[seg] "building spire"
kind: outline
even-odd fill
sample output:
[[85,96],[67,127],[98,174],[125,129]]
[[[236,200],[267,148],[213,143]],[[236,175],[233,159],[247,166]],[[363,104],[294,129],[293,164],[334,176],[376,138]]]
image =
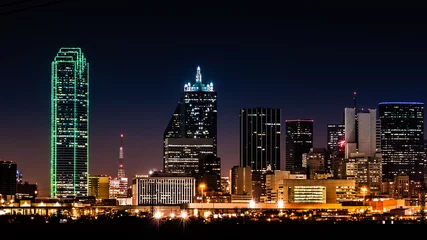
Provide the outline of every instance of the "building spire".
[[120,137],[121,137],[120,142],[119,158],[119,159],[123,159],[124,158],[123,151],[123,134],[121,134]]
[[357,112],[357,92],[354,92],[353,95],[353,108],[356,109]]
[[120,142],[119,159],[118,174],[118,178],[125,178],[124,160],[123,147],[123,134],[121,134],[120,137],[121,142]]
[[201,83],[202,82],[202,78],[201,69],[199,65],[197,68],[196,78],[196,82],[200,82]]

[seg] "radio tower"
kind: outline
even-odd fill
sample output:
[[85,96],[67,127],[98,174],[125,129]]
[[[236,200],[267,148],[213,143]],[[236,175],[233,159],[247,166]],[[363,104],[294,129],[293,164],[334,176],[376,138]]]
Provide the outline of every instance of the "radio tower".
[[117,176],[120,180],[120,178],[124,178],[126,177],[125,174],[124,163],[123,146],[123,134],[121,134],[120,137],[120,142],[119,159],[118,174]]

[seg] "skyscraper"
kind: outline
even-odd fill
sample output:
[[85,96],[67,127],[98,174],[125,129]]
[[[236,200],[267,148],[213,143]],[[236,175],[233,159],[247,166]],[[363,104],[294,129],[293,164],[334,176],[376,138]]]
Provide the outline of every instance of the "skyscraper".
[[61,48],[52,62],[51,91],[51,181],[51,196],[59,198],[69,196],[88,196],[89,148],[89,64],[80,48]]
[[327,127],[327,149],[329,154],[331,159],[340,155],[344,155],[345,134],[345,125],[343,124],[328,124]]
[[188,83],[184,85],[184,91],[181,102],[181,117],[184,121],[181,125],[183,136],[187,138],[212,138],[214,141],[214,154],[217,155],[217,94],[214,90],[213,83],[207,84],[202,83],[202,76],[200,67],[197,67],[196,80],[195,84]]
[[411,180],[420,180],[424,178],[425,153],[424,150],[424,103],[420,102],[381,102],[379,105],[379,114],[381,122],[381,147],[383,162],[382,172],[384,181],[392,181],[395,176],[402,174],[408,175]]
[[281,124],[281,113],[280,109],[264,108],[248,108],[240,110],[240,167],[251,167],[252,171],[266,171],[267,169],[276,170],[280,170],[280,152]]
[[302,155],[305,153],[309,153],[311,148],[313,148],[313,120],[286,120],[286,165],[285,167],[287,171],[293,172],[297,169],[302,167]]
[[[171,163],[166,158],[171,155],[165,152],[171,147],[169,143],[177,140],[172,140],[173,138],[212,139],[213,145],[213,149],[212,154],[217,155],[217,94],[213,87],[213,83],[205,84],[202,81],[201,67],[197,67],[196,79],[193,85],[189,82],[184,85],[184,91],[181,96],[181,99],[176,108],[164,132],[164,155],[163,166],[165,171],[168,172],[168,165]],[[198,156],[203,157],[200,154],[195,152],[193,156]],[[175,154],[175,159],[180,157]],[[169,141],[166,139],[172,139]]]
[[345,114],[345,158],[350,158],[350,155],[354,153],[363,153],[367,157],[375,157],[377,152],[377,129],[378,123],[376,115],[377,115],[377,109],[365,109],[345,108],[344,112]]
[[0,161],[0,199],[6,200],[13,199],[15,196],[17,188],[16,174],[17,170],[17,164],[11,161]]

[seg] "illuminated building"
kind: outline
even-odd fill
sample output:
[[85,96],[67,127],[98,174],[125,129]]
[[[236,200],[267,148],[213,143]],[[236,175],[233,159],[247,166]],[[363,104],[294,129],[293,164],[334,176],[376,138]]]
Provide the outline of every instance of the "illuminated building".
[[296,172],[294,171],[302,167],[302,155],[305,153],[309,153],[311,148],[313,148],[313,120],[286,120],[286,164],[285,168],[287,171]]
[[424,148],[424,103],[420,102],[381,102],[379,105],[379,115],[381,122],[381,149],[383,161],[383,165],[382,169],[384,181],[393,181],[394,176],[405,174],[409,176],[410,180],[414,180],[418,181],[424,178],[425,153]]
[[17,168],[17,164],[11,161],[0,161],[0,195],[1,195],[0,199],[12,199],[15,197],[17,185],[16,176]]
[[[213,143],[209,143],[212,147],[208,152],[216,157],[217,155],[217,94],[213,87],[213,83],[205,84],[202,81],[201,67],[197,67],[196,79],[194,84],[189,82],[184,85],[184,91],[178,104],[172,116],[164,133],[164,152],[163,167],[164,172],[174,173],[183,172],[190,172],[187,170],[198,168],[201,160],[202,156],[195,152],[189,153],[193,156],[178,156],[179,149],[174,152],[171,152],[171,147],[176,148],[181,148],[178,146],[172,146],[170,142],[174,142],[181,146],[185,145],[193,139],[203,139]],[[215,166],[220,166],[220,158],[216,158]],[[218,170],[217,182],[220,183],[220,173]],[[197,165],[194,158],[194,155],[198,155]],[[192,143],[189,145],[198,145],[198,143]],[[188,160],[191,162],[184,163]],[[196,150],[198,147],[194,147]]]
[[51,108],[51,169],[50,173],[51,179],[51,196],[59,198],[70,196],[85,197],[88,193],[89,143],[89,64],[80,48],[61,48],[52,63]]
[[108,199],[110,198],[109,193],[110,181],[110,177],[105,175],[96,175],[94,176],[89,176],[89,196],[93,196],[97,199]]
[[246,108],[240,110],[240,167],[251,167],[252,171],[267,171],[267,169],[274,170],[280,170],[280,156],[281,150],[280,146],[281,132],[281,113],[280,109],[264,108]]
[[356,194],[355,189],[355,180],[346,180],[334,179],[320,180],[298,179],[283,179],[283,199],[285,203],[337,203],[354,200]]
[[133,205],[175,205],[189,203],[193,202],[196,192],[195,178],[188,174],[172,174],[155,172],[149,175],[137,175],[133,180]]
[[359,156],[355,155],[348,159],[344,159],[344,172],[343,179],[354,179],[356,186],[356,191],[359,192],[363,187],[367,188],[370,194],[377,194],[381,193],[382,177],[382,165],[381,158],[365,157],[363,153]]
[[279,199],[283,200],[284,199],[284,195],[283,180],[286,179],[307,179],[307,176],[304,174],[291,174],[290,171],[283,171],[277,170],[279,171],[275,171],[271,174],[266,175],[266,201],[264,202],[278,202]]
[[209,138],[205,139],[201,138],[165,138],[165,161],[164,165],[165,169],[165,172],[172,173],[190,173],[194,172],[198,173],[200,166],[200,161],[205,155],[214,154],[214,144],[213,139]]
[[326,161],[328,158],[327,150],[324,148],[311,148],[309,153],[304,153],[302,159],[302,167],[307,169],[307,172],[310,179],[313,179],[316,173],[325,173],[326,171]]
[[328,168],[331,168],[331,164],[330,160],[336,157],[343,156],[344,156],[345,136],[345,125],[343,124],[328,124],[327,127],[327,148],[329,155],[329,161],[327,164]]

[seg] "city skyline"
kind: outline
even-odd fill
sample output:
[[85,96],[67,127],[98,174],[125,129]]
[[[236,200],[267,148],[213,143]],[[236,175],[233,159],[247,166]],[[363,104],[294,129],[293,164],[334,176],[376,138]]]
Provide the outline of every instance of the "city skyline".
[[[126,137],[126,169],[128,177],[155,168],[162,169],[162,134],[175,107],[184,83],[193,80],[195,67],[200,65],[207,79],[214,82],[218,95],[218,155],[222,160],[222,173],[226,174],[231,167],[239,164],[239,109],[244,108],[266,107],[282,109],[281,124],[288,119],[314,119],[314,147],[326,147],[327,123],[341,123],[344,108],[352,106],[352,93],[357,90],[359,97],[358,106],[376,108],[381,101],[425,101],[423,78],[427,77],[424,71],[426,51],[424,45],[427,35],[424,29],[400,24],[385,24],[381,21],[353,23],[344,29],[338,24],[314,23],[310,20],[281,24],[278,17],[242,17],[248,24],[238,18],[205,16],[198,19],[178,17],[170,27],[171,19],[151,16],[114,18],[100,16],[98,24],[85,24],[90,17],[89,10],[75,11],[78,6],[69,6],[68,10],[62,12],[53,7],[12,16],[4,31],[10,38],[0,40],[4,50],[1,60],[0,78],[5,80],[0,93],[3,115],[1,122],[0,158],[16,162],[26,181],[39,183],[42,196],[49,193],[49,102],[50,76],[49,65],[59,48],[66,46],[80,46],[91,63],[91,146],[90,173],[115,175],[117,168],[117,135],[123,133]],[[53,31],[59,24],[68,27],[81,26],[81,32]],[[390,83],[404,81],[409,84],[396,87]],[[283,144],[281,155],[282,168],[284,167],[285,153]],[[144,29],[144,33],[135,33],[134,28]],[[56,24],[50,19],[59,19]]]

